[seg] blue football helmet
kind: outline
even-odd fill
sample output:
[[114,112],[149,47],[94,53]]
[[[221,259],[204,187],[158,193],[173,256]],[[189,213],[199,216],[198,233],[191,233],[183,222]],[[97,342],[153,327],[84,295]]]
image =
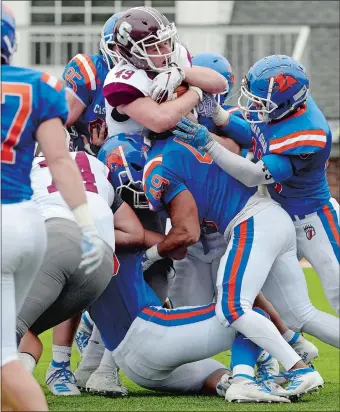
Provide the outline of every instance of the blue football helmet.
[[149,147],[143,143],[143,139],[140,135],[120,133],[107,139],[101,148],[97,156],[99,160],[106,164],[110,171],[109,175],[109,179],[115,190],[118,195],[122,196],[123,189],[128,190],[133,195],[131,207],[148,210],[149,206],[143,190],[143,172]]
[[232,67],[228,60],[223,56],[219,54],[215,53],[199,53],[195,55],[192,59],[192,66],[206,67],[214,70],[224,76],[228,83],[228,87],[225,91],[220,94],[216,95],[216,99],[219,104],[223,105],[229,94],[234,86],[235,80]]
[[107,64],[109,69],[113,68],[118,62],[120,58],[118,54],[114,49],[115,45],[113,38],[114,34],[114,27],[116,23],[119,19],[123,13],[116,13],[110,17],[106,22],[103,27],[101,35],[100,45],[100,49]]
[[17,47],[16,30],[15,19],[13,14],[9,8],[5,4],[1,3],[1,55],[2,63],[6,64],[10,64],[13,55],[16,51]]
[[267,123],[272,121],[281,119],[298,108],[303,105],[307,98],[309,90],[309,79],[303,65],[291,57],[283,55],[273,55],[264,58],[255,63],[243,80],[241,86],[241,93],[238,102],[239,107],[245,119],[251,123]]

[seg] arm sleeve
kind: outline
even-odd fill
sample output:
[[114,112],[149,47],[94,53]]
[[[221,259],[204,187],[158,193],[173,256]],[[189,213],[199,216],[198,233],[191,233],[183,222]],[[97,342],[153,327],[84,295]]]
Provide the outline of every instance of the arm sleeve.
[[45,121],[55,118],[60,118],[63,124],[65,124],[67,120],[68,116],[68,108],[66,98],[65,90],[61,82],[54,77],[54,76],[43,73],[40,81],[39,100],[39,123],[37,126]]
[[111,209],[113,213],[114,214],[120,207],[124,202],[120,196],[115,192],[114,200],[112,206],[111,204]]
[[251,131],[250,124],[243,119],[236,115],[231,114],[228,124],[220,127],[220,130],[228,137],[232,139],[241,146],[245,148],[252,148],[252,135]]
[[215,141],[213,141],[207,149],[207,151],[219,167],[228,173],[228,174],[248,187],[254,187],[260,184],[269,184],[274,182],[274,178],[270,173],[267,167],[262,160],[255,164],[249,160],[231,152]]
[[171,200],[181,192],[187,189],[183,181],[175,174],[167,168],[160,164],[155,165],[152,160],[146,166],[144,170],[144,191],[149,203],[150,209],[154,211],[163,211]]
[[71,90],[69,91],[73,94],[86,106],[90,105],[91,99],[91,90],[96,90],[96,69],[92,61],[89,56],[85,55],[78,54],[67,64],[65,68],[62,76],[66,84],[66,87]]

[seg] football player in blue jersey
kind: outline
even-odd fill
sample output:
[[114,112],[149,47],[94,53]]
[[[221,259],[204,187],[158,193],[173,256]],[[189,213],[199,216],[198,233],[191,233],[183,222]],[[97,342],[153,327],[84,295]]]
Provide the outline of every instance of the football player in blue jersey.
[[[339,326],[337,318],[314,308],[310,301],[304,275],[296,256],[296,243],[294,227],[288,215],[276,202],[256,192],[256,188],[249,188],[221,170],[208,153],[196,149],[179,138],[187,139],[193,125],[199,130],[208,131],[205,127],[184,119],[178,126],[187,132],[174,131],[175,137],[156,141],[148,153],[148,162],[144,170],[144,190],[154,211],[167,211],[171,219],[173,225],[165,240],[155,246],[150,254],[151,260],[158,260],[167,255],[180,246],[189,246],[198,241],[200,234],[200,224],[203,220],[214,222],[220,232],[224,234],[228,245],[219,267],[217,284],[218,294],[216,310],[221,323],[226,326],[231,325],[271,354],[280,362],[294,380],[298,375],[300,384],[296,386],[294,382],[288,389],[299,391],[305,384],[310,388],[323,380],[312,376],[313,372],[305,366],[297,355],[275,328],[273,324],[251,310],[255,298],[262,289],[271,289],[270,300],[276,304],[279,300],[284,303],[283,313],[291,313],[289,327],[294,328],[297,322],[302,325],[301,329],[334,346],[339,347]],[[261,336],[258,336],[257,330],[261,330]]]
[[95,138],[100,131],[105,140],[107,133],[107,128],[105,122],[105,104],[102,89],[106,76],[109,72],[119,60],[119,56],[114,52],[114,44],[112,40],[114,26],[120,17],[121,13],[116,13],[107,20],[103,27],[101,37],[100,46],[101,54],[96,55],[76,54],[66,66],[63,73],[63,78],[66,83],[67,98],[70,111],[69,118],[67,122],[68,129],[74,141],[74,150],[85,150],[91,154],[96,155],[104,139]]
[[20,310],[34,278],[42,262],[46,248],[46,230],[42,216],[31,200],[32,192],[30,176],[36,140],[42,148],[54,180],[67,204],[72,210],[81,232],[82,239],[80,246],[83,252],[81,265],[87,267],[87,272],[91,273],[101,264],[104,249],[89,212],[81,176],[76,164],[70,157],[66,146],[63,125],[67,120],[68,112],[64,89],[61,83],[51,75],[29,69],[11,66],[11,60],[16,48],[16,38],[15,19],[9,8],[1,4],[1,60],[2,78],[1,173],[2,233],[2,259],[1,293],[2,305],[7,309],[2,324],[2,361],[1,365],[2,385],[2,406],[11,410],[47,410],[47,405],[42,392],[39,386],[18,360],[15,333],[16,315]]
[[[143,317],[143,313],[155,305],[164,319],[164,334],[169,341],[176,338],[177,334],[186,334],[182,326],[196,323],[195,330],[201,328],[203,333],[206,326],[205,319],[196,316],[200,310],[206,310],[207,306],[212,308],[211,302],[203,307],[192,307],[190,312],[166,311],[162,311],[160,301],[144,279],[142,268],[152,263],[143,257],[144,250],[134,248],[125,241],[125,250],[118,250],[119,271],[101,297],[90,307],[90,314],[98,327],[106,348],[100,366],[90,378],[89,383],[95,375],[100,376],[99,370],[108,372],[116,369],[114,352],[120,344],[125,345],[124,339],[131,326],[132,331],[135,318]],[[154,353],[157,353],[156,358],[163,357],[162,366],[169,354],[163,343],[159,341],[159,352],[151,351],[147,355],[146,365],[155,362],[154,372],[150,374],[147,368],[138,368],[138,377],[135,373],[134,364],[138,365],[142,360],[140,351],[135,352],[135,360],[127,362],[132,366],[126,369],[127,365],[123,364],[123,369],[134,382],[150,389],[172,391],[186,393],[203,393],[209,385],[212,393],[216,393],[216,385],[220,395],[224,397],[229,385],[228,379],[230,375],[223,366],[215,361],[208,359],[189,365],[181,365],[191,360],[184,348],[172,351],[171,367],[167,366],[167,371],[159,380],[160,367],[159,360],[153,361]],[[111,169],[110,178],[114,186],[123,197],[126,192],[131,192],[135,199],[134,203],[145,201],[142,182],[142,171],[145,164],[147,147],[141,143],[140,136],[118,134],[108,139],[97,156]],[[246,371],[254,376],[253,371],[260,349],[240,336],[233,346],[234,351],[232,359],[236,375]],[[254,382],[244,395],[248,401],[282,401],[277,395],[287,395],[281,388],[271,385],[270,389]],[[145,230],[144,248],[150,247],[164,239],[164,235]],[[203,360],[206,346],[197,342],[196,357]],[[148,320],[145,324],[151,339],[154,333],[154,324]],[[129,224],[136,228],[142,226],[136,217],[131,215]],[[117,247],[119,246],[118,225],[122,225],[121,220],[115,219]],[[182,258],[187,251],[184,247],[176,252],[176,258]],[[172,324],[169,319],[177,317],[187,318],[182,323],[178,320]],[[234,399],[241,394],[235,394],[235,385],[234,393],[228,392],[227,399]],[[225,347],[226,343],[222,340],[218,343]],[[99,337],[99,331],[90,338]],[[83,358],[86,359],[88,352],[86,351]],[[87,359],[88,367],[92,359]],[[239,377],[235,377],[234,382],[236,384]],[[244,365],[246,356],[248,365]],[[168,336],[166,327],[170,328]],[[182,378],[185,369],[185,379]]]
[[[188,253],[185,258],[174,262],[174,267],[176,275],[169,285],[169,297],[173,307],[188,305],[209,304],[217,295],[216,285],[217,273],[221,258],[225,252],[226,244],[223,236],[211,222],[206,222],[201,227],[200,241],[188,248]],[[231,65],[224,56],[214,53],[198,53],[192,59],[193,66],[201,66],[210,68],[218,72],[225,77],[228,82],[228,89],[223,93],[215,96],[216,101],[226,111],[242,118],[242,114],[237,107],[229,106],[224,103],[229,99],[234,83],[234,77]],[[308,363],[318,354],[318,350],[313,344],[305,339],[301,334],[297,334],[287,328],[277,315],[271,318],[276,320],[276,324],[283,336],[287,336],[293,347],[301,357],[305,354]],[[221,128],[217,127],[211,117],[199,116],[197,121],[214,134],[214,139],[233,152],[238,153],[238,146],[234,148]],[[259,355],[258,372],[258,378],[268,375],[277,375],[279,371],[279,363],[270,355],[264,351]]]
[[187,140],[196,147],[200,146],[210,153],[218,164],[226,171],[249,188],[261,184],[267,185],[270,196],[285,209],[293,221],[296,232],[298,257],[307,259],[319,275],[327,298],[334,310],[339,314],[339,262],[340,256],[339,241],[339,205],[331,196],[326,175],[326,171],[331,149],[332,139],[330,128],[324,116],[309,93],[309,79],[304,67],[291,57],[278,55],[267,57],[258,61],[249,71],[242,83],[239,106],[244,115],[244,120],[225,113],[225,125],[222,129],[240,143],[253,144],[253,148],[256,164],[236,157],[213,142],[209,143],[210,137],[201,128],[200,137],[191,135]]

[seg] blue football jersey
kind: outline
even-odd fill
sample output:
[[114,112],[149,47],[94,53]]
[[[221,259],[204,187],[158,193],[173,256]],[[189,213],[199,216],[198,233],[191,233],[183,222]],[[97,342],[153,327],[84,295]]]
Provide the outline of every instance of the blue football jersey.
[[256,192],[256,188],[248,188],[220,169],[208,154],[197,150],[175,137],[171,137],[166,140],[156,141],[148,153],[147,164],[144,169],[144,191],[150,204],[150,208],[156,211],[165,210],[167,205],[176,195],[185,190],[189,190],[193,196],[197,204],[201,224],[215,227],[223,234],[229,223],[241,210],[252,195]]
[[243,139],[252,140],[255,161],[262,159],[275,180],[275,184],[268,185],[268,190],[272,198],[279,203],[290,215],[303,215],[312,213],[323,207],[331,197],[326,175],[326,169],[331,149],[332,139],[330,128],[324,116],[311,96],[309,96],[304,107],[291,116],[278,122],[252,124],[240,119],[233,118],[225,129],[233,128],[233,136],[237,142],[237,134],[241,134]]
[[2,107],[1,138],[1,187],[2,203],[15,203],[30,199],[32,194],[30,175],[35,147],[35,133],[40,124],[50,119],[60,118],[63,124],[66,122],[68,114],[67,104],[63,84],[52,75],[25,68],[2,65],[2,82],[1,91],[2,97],[1,101]]
[[90,143],[93,131],[95,127],[99,131],[102,124],[105,120],[105,102],[102,89],[108,70],[107,65],[102,55],[94,55],[78,54],[67,64],[64,70],[63,77],[70,92],[74,94],[84,105],[84,111],[77,121],[73,125],[69,127],[69,131],[72,136],[75,150],[83,150],[84,148],[81,135],[85,135]]
[[134,252],[120,252],[116,253],[119,264],[118,273],[112,278],[110,283],[103,293],[90,307],[90,315],[99,329],[106,347],[111,351],[115,349],[124,338],[129,328],[134,320],[143,309],[149,306],[161,306],[162,304],[150,286],[145,282],[141,262],[144,251],[136,251]]

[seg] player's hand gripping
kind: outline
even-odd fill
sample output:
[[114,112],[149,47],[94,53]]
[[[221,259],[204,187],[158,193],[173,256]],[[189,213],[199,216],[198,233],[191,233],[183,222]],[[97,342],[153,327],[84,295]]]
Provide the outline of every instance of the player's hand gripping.
[[173,130],[173,134],[178,138],[183,141],[200,150],[206,149],[210,142],[214,141],[207,128],[199,124],[193,122],[185,117],[182,117],[180,122],[176,124],[176,129]]
[[203,92],[203,98],[196,108],[197,114],[200,116],[208,117],[212,117],[215,112],[218,105],[218,104],[214,95],[209,93]]
[[101,265],[104,258],[105,252],[105,244],[103,240],[99,237],[95,227],[91,226],[81,227],[81,242],[80,246],[82,251],[81,262],[78,268],[85,268],[85,274],[88,275],[97,269]]
[[154,79],[150,89],[151,98],[158,103],[172,100],[174,92],[178,86],[182,83],[185,78],[185,74],[183,70],[177,65],[173,64],[173,65],[170,69],[160,73]]

